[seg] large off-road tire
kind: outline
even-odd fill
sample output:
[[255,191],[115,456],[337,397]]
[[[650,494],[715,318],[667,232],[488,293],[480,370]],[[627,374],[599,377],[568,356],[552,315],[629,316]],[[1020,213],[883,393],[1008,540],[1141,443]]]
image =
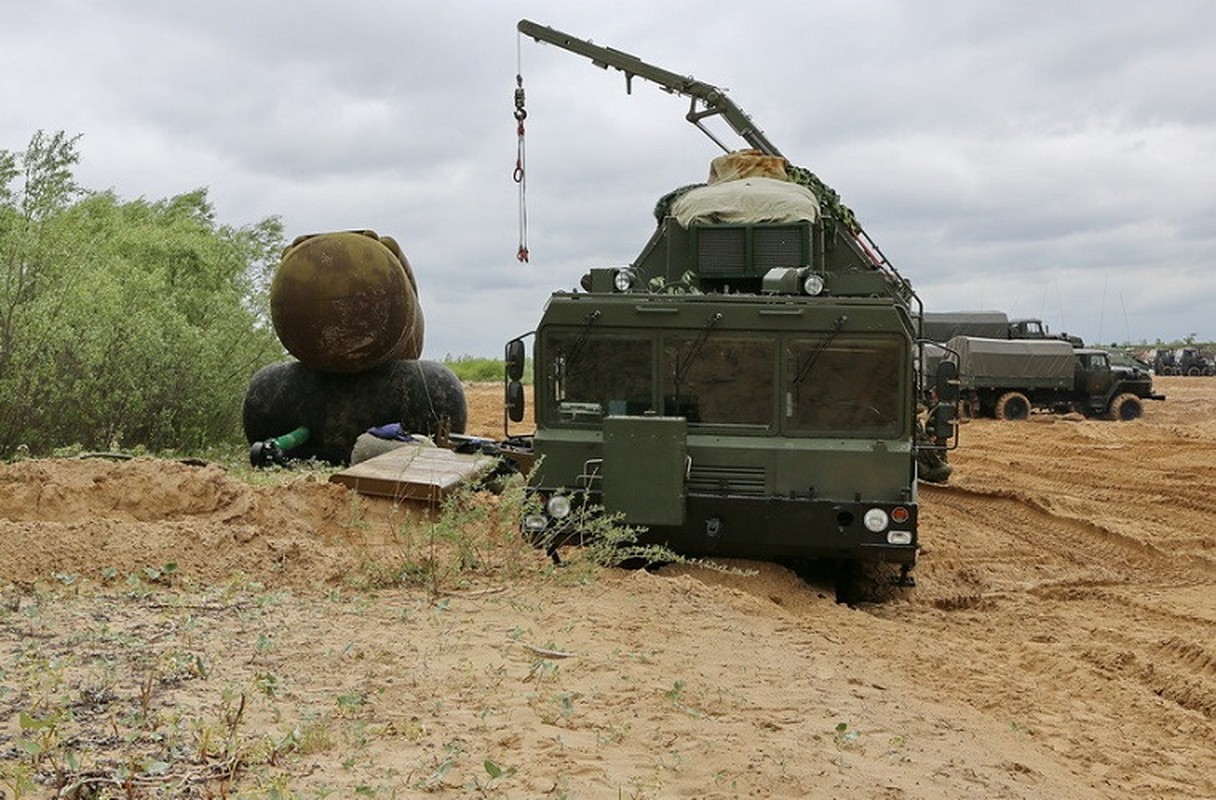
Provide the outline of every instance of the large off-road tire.
[[397,360],[357,375],[316,371],[295,360],[268,365],[252,377],[243,404],[243,420],[246,437],[252,443],[280,435],[303,425],[310,430],[308,446],[339,449],[349,455],[359,435],[373,427],[399,422],[407,433],[435,436],[442,428],[451,433],[463,433],[467,422],[467,404],[461,381],[442,363],[423,360]]
[[1143,406],[1139,397],[1130,393],[1124,393],[1115,397],[1111,403],[1108,415],[1110,419],[1121,421],[1128,421],[1136,419],[1142,416]]
[[994,410],[994,414],[997,419],[1015,421],[1028,419],[1032,405],[1024,393],[1013,391],[1003,393],[997,400]]

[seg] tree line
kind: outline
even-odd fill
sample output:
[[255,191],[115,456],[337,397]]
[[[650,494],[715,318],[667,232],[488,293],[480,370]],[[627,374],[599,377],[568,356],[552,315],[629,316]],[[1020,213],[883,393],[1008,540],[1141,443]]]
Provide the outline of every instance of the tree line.
[[24,445],[35,456],[75,444],[91,450],[116,447],[193,452],[242,440],[241,406],[250,375],[262,366],[285,356],[269,321],[267,288],[284,243],[282,224],[276,216],[240,228],[218,223],[204,187],[163,200],[124,200],[111,191],[91,191],[76,184],[80,135],[37,131],[22,152],[0,150],[0,458],[7,458]]

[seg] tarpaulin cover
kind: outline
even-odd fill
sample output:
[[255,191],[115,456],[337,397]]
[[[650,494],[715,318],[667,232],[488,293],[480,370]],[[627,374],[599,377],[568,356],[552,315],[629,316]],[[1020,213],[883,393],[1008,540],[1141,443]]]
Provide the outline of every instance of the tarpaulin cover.
[[990,338],[1008,338],[1009,321],[1005,313],[1000,311],[961,311],[957,312],[924,312],[922,319],[922,335],[927,339],[937,342],[944,342],[955,336],[966,336]]
[[1076,359],[1072,345],[1064,340],[1015,340],[957,336],[947,341],[946,346],[960,354],[960,377],[964,387],[998,386],[1036,388],[1069,388],[1075,379]]
[[813,222],[819,217],[819,202],[809,188],[791,182],[769,178],[755,177],[720,182],[692,189],[678,197],[672,205],[671,213],[683,227],[687,228],[694,224],[735,224]]

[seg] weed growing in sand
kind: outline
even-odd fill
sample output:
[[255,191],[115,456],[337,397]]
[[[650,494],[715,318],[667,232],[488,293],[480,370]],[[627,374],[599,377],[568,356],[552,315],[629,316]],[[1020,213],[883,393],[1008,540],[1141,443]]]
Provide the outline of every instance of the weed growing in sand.
[[833,741],[836,746],[841,749],[855,746],[861,737],[861,733],[855,729],[851,728],[846,722],[840,722],[835,727],[833,737]]
[[[11,720],[10,734],[0,745],[0,796],[12,800],[37,797],[92,798],[183,796],[229,797],[234,782],[256,787],[239,795],[251,798],[290,797],[286,780],[272,774],[291,767],[288,757],[328,750],[334,745],[328,716],[281,729],[249,733],[251,711],[278,721],[283,713],[274,705],[283,693],[283,679],[271,671],[244,671],[243,677],[222,687],[217,702],[197,707],[177,703],[175,689],[186,681],[207,681],[211,670],[183,637],[199,635],[187,631],[190,614],[169,603],[152,603],[157,612],[172,606],[173,618],[150,620],[144,600],[134,602],[126,593],[112,596],[93,614],[99,625],[84,623],[70,613],[55,626],[70,622],[77,626],[65,637],[26,637],[1,672],[0,713]],[[210,599],[192,604],[176,597],[189,608],[228,613],[235,621],[237,606],[216,606]],[[37,606],[42,617],[64,610],[44,596]],[[9,634],[19,636],[22,632],[9,625]],[[231,671],[222,662],[216,669]]]
[[351,690],[338,696],[336,700],[339,709],[346,714],[354,714],[362,710],[364,706],[368,703],[368,694],[355,690]]
[[671,703],[673,707],[694,718],[698,718],[706,716],[706,712],[700,708],[690,703],[686,685],[684,681],[678,679],[673,682],[672,688],[665,692],[665,696]]

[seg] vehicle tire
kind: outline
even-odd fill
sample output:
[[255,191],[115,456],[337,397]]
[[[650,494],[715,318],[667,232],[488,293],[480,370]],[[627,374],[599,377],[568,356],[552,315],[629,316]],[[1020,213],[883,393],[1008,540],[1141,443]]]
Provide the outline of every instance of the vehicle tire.
[[1027,396],[1020,392],[1013,391],[1002,394],[997,400],[994,412],[997,419],[1015,421],[1028,419],[1030,412],[1031,406]]
[[1121,421],[1129,421],[1140,418],[1143,412],[1143,406],[1140,398],[1133,394],[1124,393],[1115,397],[1110,406],[1108,415],[1110,419]]
[[1200,368],[1196,367],[1190,367],[1186,373],[1189,376],[1200,376],[1202,372]]
[[462,383],[444,364],[428,360],[395,360],[372,370],[354,374],[331,373],[314,370],[295,360],[267,365],[252,376],[243,405],[243,424],[247,440],[252,443],[280,435],[301,425],[310,429],[310,446],[342,450],[348,457],[358,437],[371,427],[400,422],[405,432],[434,436],[444,427],[450,433],[463,433],[467,422],[467,405]]

